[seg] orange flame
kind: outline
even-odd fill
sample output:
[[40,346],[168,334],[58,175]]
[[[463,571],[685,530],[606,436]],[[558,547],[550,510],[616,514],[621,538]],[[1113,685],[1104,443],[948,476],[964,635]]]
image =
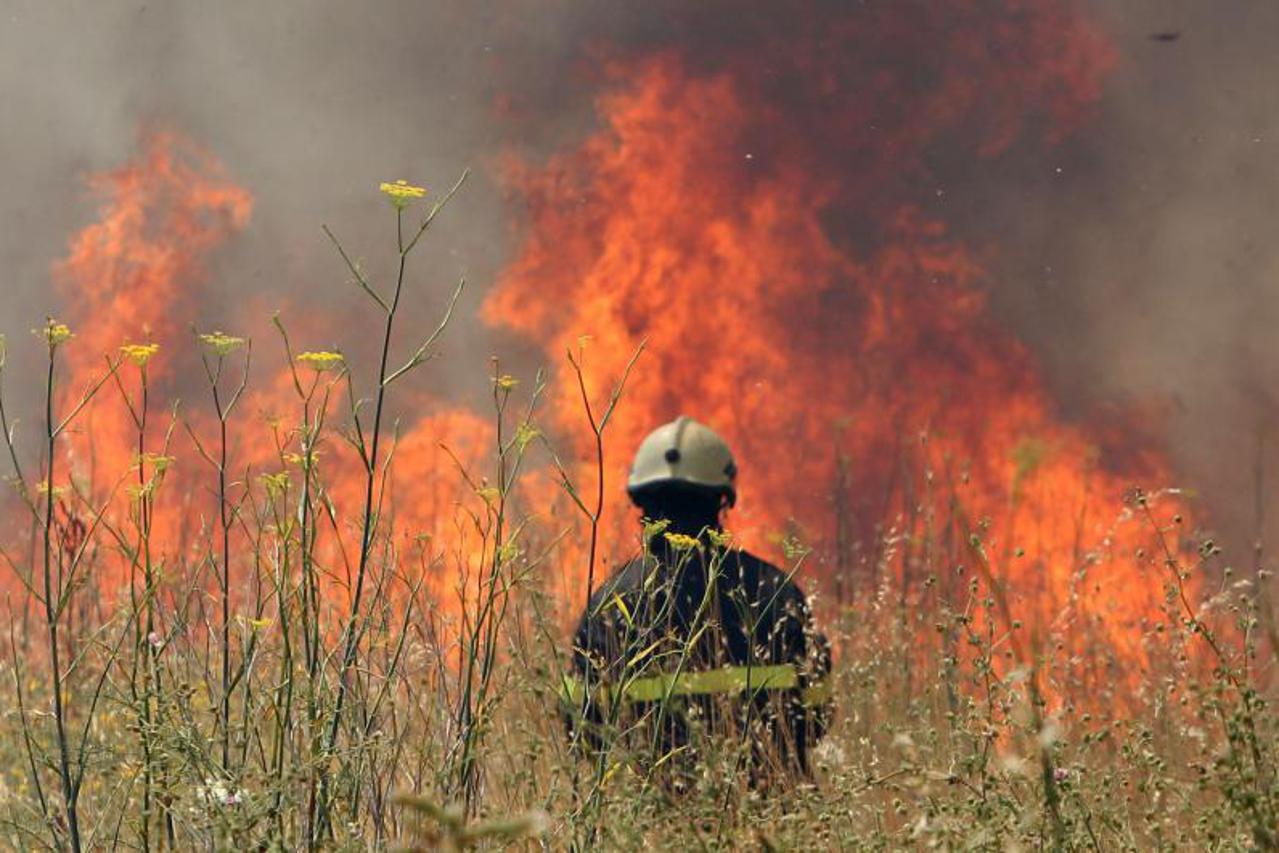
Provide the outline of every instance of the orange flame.
[[[1066,638],[1084,623],[1127,661],[1141,660],[1139,624],[1158,615],[1161,583],[1135,555],[1149,538],[1123,507],[1132,482],[1167,483],[1169,470],[1157,452],[1130,431],[1067,424],[1059,417],[1026,349],[988,317],[983,292],[987,268],[918,198],[937,146],[973,157],[997,156],[1041,125],[1051,142],[1082,123],[1114,56],[1093,30],[1052,2],[984,17],[971,0],[956,0],[943,8],[946,26],[915,28],[906,4],[878,6],[817,29],[795,22],[761,27],[755,52],[730,43],[689,59],[674,51],[608,63],[609,92],[598,102],[603,128],[542,167],[512,166],[511,181],[527,200],[530,226],[524,247],[485,301],[485,318],[530,336],[555,360],[587,335],[589,394],[602,401],[642,340],[648,346],[608,432],[606,558],[625,557],[634,517],[622,489],[628,455],[652,426],[686,412],[722,431],[740,457],[742,501],[729,523],[745,545],[775,555],[784,539],[814,546],[813,572],[843,599],[885,569],[906,587],[975,559],[974,535],[1022,619]],[[68,349],[67,402],[122,342],[156,340],[162,347],[151,368],[157,414],[177,393],[176,354],[194,346],[181,334],[209,251],[246,224],[252,205],[248,193],[227,181],[212,158],[170,134],[151,136],[138,160],[95,181],[108,194],[101,221],[80,233],[57,272],[80,338]],[[457,506],[478,500],[469,487],[438,473],[449,468],[440,440],[468,464],[494,455],[492,428],[473,412],[422,402],[437,410],[403,430],[387,495],[399,532],[430,535],[467,564],[485,559],[455,521]],[[113,388],[86,412],[87,426],[69,443],[74,475],[94,482],[99,494],[136,463],[137,440]],[[216,510],[203,464],[188,447],[175,465],[152,539],[159,554],[175,559],[196,548]],[[337,601],[357,543],[362,471],[351,451],[333,440],[322,463],[339,523],[327,531],[322,557]],[[288,419],[297,408],[288,372],[278,370],[246,396],[243,428],[255,436],[235,442],[235,470],[276,471],[298,439],[284,428],[281,449],[260,439],[262,414]],[[551,389],[549,418],[558,434],[581,438],[583,418],[576,388],[562,377]],[[585,558],[572,543],[559,551],[560,574],[580,597]],[[532,479],[526,497],[535,508],[563,504],[544,471]],[[576,441],[578,489],[589,494],[594,476],[586,441]],[[455,564],[431,583],[443,594],[462,582]],[[208,413],[188,415],[196,435],[211,435]],[[895,537],[903,554],[890,561],[876,543]],[[777,76],[777,57],[795,58],[794,70]],[[145,450],[157,451],[162,428],[153,427]],[[136,392],[136,373],[126,370],[125,390]]]
[[[1060,420],[1026,349],[988,317],[982,287],[988,273],[976,256],[912,199],[932,145],[962,140],[971,156],[993,156],[1024,134],[1030,104],[1043,107],[1053,140],[1079,121],[1096,98],[1112,52],[1090,29],[1052,4],[1023,9],[990,28],[982,19],[964,20],[957,2],[946,7],[957,26],[920,35],[897,5],[860,12],[792,43],[726,47],[727,56],[670,53],[609,64],[610,91],[598,102],[602,129],[539,169],[513,163],[510,180],[527,201],[529,232],[524,246],[485,303],[486,319],[529,335],[554,359],[587,335],[592,397],[602,401],[642,341],[647,347],[608,433],[607,489],[615,550],[625,550],[633,515],[622,489],[629,454],[648,430],[685,412],[721,430],[739,457],[741,503],[728,522],[745,545],[777,556],[781,539],[794,535],[815,548],[813,572],[837,590],[879,569],[869,544],[895,529],[902,540],[939,542],[943,553],[909,553],[894,564],[900,583],[921,583],[912,565],[942,574],[974,559],[970,536],[978,536],[1019,617],[1058,634],[1088,622],[1130,661],[1140,656],[1138,624],[1158,616],[1163,581],[1135,556],[1150,534],[1124,507],[1131,484],[1168,482],[1162,457],[1127,434],[1067,425]],[[558,382],[551,414],[562,433],[582,437],[584,420],[573,383]],[[883,56],[917,56],[938,75],[931,89],[897,67],[865,68]],[[778,81],[766,71],[782,55],[797,60],[804,86]],[[592,482],[590,442],[579,440],[579,478]],[[1018,38],[1029,39],[1011,63],[998,50]]]
[[[160,348],[147,364],[149,388],[147,436],[142,444],[121,393],[138,409],[141,393],[140,369],[124,360],[118,386],[108,382],[82,416],[65,447],[72,477],[108,507],[107,520],[121,531],[132,531],[137,508],[128,488],[152,476],[154,463],[138,475],[139,455],[167,453],[175,457],[166,473],[153,517],[150,544],[156,563],[196,560],[212,546],[212,528],[218,512],[214,471],[169,412],[182,391],[181,417],[207,452],[215,448],[216,424],[197,357],[200,344],[187,331],[201,297],[215,292],[205,273],[208,254],[247,223],[253,204],[248,192],[227,180],[215,158],[171,132],[148,135],[137,158],[121,169],[91,179],[91,185],[105,195],[99,220],[72,238],[69,255],[54,268],[77,337],[62,350],[65,366],[60,408],[67,411],[105,367],[103,355],[114,356],[125,342],[156,341]],[[409,561],[417,543],[433,540],[426,553],[437,556],[454,541],[456,507],[478,500],[454,473],[454,463],[440,447],[445,444],[464,465],[484,457],[493,430],[483,419],[465,411],[423,399],[417,410],[430,411],[400,429],[390,479],[382,488],[382,513],[392,519],[403,561]],[[254,380],[231,424],[231,500],[238,500],[258,474],[286,471],[297,495],[301,474],[288,459],[300,449],[295,429],[301,408],[288,367],[276,367],[272,375]],[[347,596],[352,560],[358,553],[364,487],[362,467],[354,452],[331,435],[320,449],[319,466],[339,523],[320,528],[317,558],[330,581],[331,601],[336,605]],[[129,558],[116,556],[95,567],[104,592],[118,591],[129,575]],[[241,579],[252,561],[243,558],[246,536],[237,528],[232,571]],[[427,583],[447,601],[455,580],[434,571]],[[224,380],[224,402],[238,379],[239,350],[229,356],[231,384]],[[340,419],[346,406],[339,384],[329,406]],[[474,562],[483,556],[463,548],[461,556]],[[246,584],[236,584],[236,595],[246,594]]]

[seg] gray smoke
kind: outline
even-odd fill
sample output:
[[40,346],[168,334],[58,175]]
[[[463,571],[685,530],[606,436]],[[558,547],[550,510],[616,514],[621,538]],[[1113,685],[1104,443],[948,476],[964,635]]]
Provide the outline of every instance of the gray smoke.
[[[1244,561],[1262,528],[1270,552],[1279,545],[1279,506],[1265,506],[1279,498],[1279,334],[1279,168],[1279,5],[1265,2],[1198,3],[1187,0],[1095,0],[1095,12],[1121,55],[1096,122],[1055,156],[1051,153],[1009,180],[996,180],[992,214],[977,226],[1003,248],[994,305],[1012,328],[1037,351],[1067,416],[1087,417],[1102,407],[1154,403],[1147,428],[1166,433],[1179,484],[1196,492],[1232,558]],[[1258,524],[1258,494],[1265,522]]]
[[[208,148],[257,199],[253,224],[218,256],[197,310],[204,326],[234,327],[248,303],[261,308],[262,324],[248,330],[271,345],[264,321],[277,306],[297,317],[318,301],[353,322],[330,330],[336,339],[307,342],[365,353],[355,322],[364,308],[318,229],[328,221],[381,276],[391,249],[385,204],[373,190],[382,179],[405,177],[442,189],[467,165],[475,174],[430,244],[428,269],[413,284],[407,326],[425,328],[459,274],[472,281],[444,362],[433,365],[420,387],[477,400],[492,351],[528,365],[539,355],[473,320],[479,300],[518,241],[519,210],[508,208],[495,175],[496,158],[514,147],[535,158],[572,143],[590,126],[596,47],[609,41],[662,42],[667,15],[661,4],[552,0],[395,2],[145,3],[110,0],[72,5],[4,0],[0,5],[0,301],[0,331],[8,336],[15,363],[7,385],[19,408],[33,398],[16,385],[36,362],[27,330],[62,307],[47,274],[72,232],[94,218],[95,202],[83,189],[83,175],[123,164],[136,149],[140,126],[155,122],[181,130]],[[1107,407],[1154,401],[1181,484],[1199,491],[1225,539],[1248,543],[1256,531],[1254,471],[1263,446],[1267,488],[1276,484],[1279,431],[1273,421],[1279,379],[1279,250],[1271,236],[1279,220],[1279,6],[1269,0],[1090,0],[1122,56],[1094,123],[1056,150],[1014,153],[990,162],[939,166],[937,211],[977,245],[991,245],[992,307],[1036,351],[1067,418],[1087,419]],[[1279,507],[1268,524],[1279,546]]]

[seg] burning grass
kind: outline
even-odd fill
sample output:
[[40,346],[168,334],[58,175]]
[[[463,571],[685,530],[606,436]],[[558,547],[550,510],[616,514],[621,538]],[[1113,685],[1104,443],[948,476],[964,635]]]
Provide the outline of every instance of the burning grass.
[[[569,752],[558,701],[571,601],[560,580],[576,585],[618,541],[605,535],[610,416],[630,402],[620,383],[601,398],[580,349],[566,372],[596,452],[586,487],[542,430],[547,381],[493,372],[490,416],[437,413],[401,433],[381,418],[393,382],[426,361],[449,316],[396,367],[396,318],[416,236],[411,199],[396,197],[401,274],[386,292],[349,267],[381,322],[382,366],[365,393],[339,353],[297,350],[279,319],[272,418],[260,427],[243,414],[252,396],[250,341],[220,332],[197,335],[207,387],[206,414],[181,417],[151,397],[174,339],[113,344],[104,363],[75,348],[97,345],[56,320],[37,331],[48,358],[43,449],[33,466],[10,444],[20,534],[3,549],[11,574],[0,830],[14,848],[275,849],[511,844],[666,849],[948,846],[1091,848],[1179,846],[1274,847],[1276,735],[1263,633],[1274,617],[1259,607],[1264,574],[1239,580],[1217,568],[1213,543],[1192,545],[1175,494],[1133,492],[1112,524],[1132,546],[1128,573],[1103,572],[1087,553],[1078,554],[1064,600],[1029,608],[1037,593],[1017,586],[1036,572],[1006,572],[1056,511],[1048,491],[1013,517],[1040,522],[1008,530],[980,516],[963,477],[939,478],[926,449],[910,457],[897,490],[930,497],[917,512],[896,511],[876,536],[844,543],[858,558],[839,569],[840,595],[817,595],[836,648],[836,725],[819,750],[816,781],[759,791],[738,773],[740,744],[708,742],[698,758],[692,792],[676,797],[620,748],[592,769]],[[1151,600],[1138,621],[1106,622],[1104,602],[1132,598],[1137,577]],[[782,541],[790,567],[806,572],[815,551],[793,532]],[[534,513],[555,488],[563,514]],[[1024,488],[1038,463],[1013,458]]]
[[[0,408],[15,488],[4,507],[3,558],[10,572],[0,829],[12,848],[293,849],[493,845],[686,849],[691,847],[1274,848],[1278,802],[1269,579],[1260,562],[1242,576],[1221,565],[1146,432],[1063,420],[1025,347],[986,314],[983,259],[919,205],[918,186],[935,154],[989,158],[1030,134],[1056,141],[1082,122],[1114,57],[1098,34],[1062,3],[994,4],[954,0],[941,27],[911,27],[913,4],[886,4],[825,26],[767,11],[760,27],[693,56],[674,51],[610,60],[598,131],[540,166],[513,165],[507,177],[528,203],[527,239],[485,300],[484,320],[529,335],[556,370],[512,376],[494,362],[487,412],[426,398],[405,382],[436,355],[458,295],[440,300],[434,331],[406,335],[403,305],[424,299],[416,279],[424,236],[450,196],[399,180],[382,184],[396,240],[389,283],[374,279],[332,231],[338,264],[369,318],[344,324],[348,352],[321,343],[301,310],[277,315],[269,337],[194,328],[208,252],[248,223],[253,202],[206,153],[171,134],[150,136],[137,160],[97,180],[104,208],[55,271],[69,314],[36,330],[47,363],[36,376],[0,371],[6,388],[44,389],[40,435]],[[756,789],[739,772],[741,743],[705,743],[688,793],[677,797],[621,747],[588,764],[571,754],[558,705],[569,625],[589,588],[639,544],[621,486],[626,454],[649,428],[686,410],[721,430],[739,454],[743,500],[727,521],[738,540],[800,573],[834,645],[836,717],[812,783]],[[758,56],[802,55],[794,80]]]

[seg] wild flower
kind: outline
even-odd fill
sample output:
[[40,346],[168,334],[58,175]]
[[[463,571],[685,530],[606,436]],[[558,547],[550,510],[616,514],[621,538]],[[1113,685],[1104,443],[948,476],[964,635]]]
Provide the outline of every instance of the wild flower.
[[289,476],[288,472],[281,471],[276,473],[259,475],[258,479],[266,491],[269,497],[275,498],[282,494],[286,491],[289,484]]
[[[50,493],[50,486],[47,479],[40,481],[37,485],[37,490],[39,494],[46,495]],[[61,497],[67,490],[68,486],[53,486],[52,492],[55,499]]]
[[329,351],[308,351],[297,355],[296,360],[310,367],[318,372],[323,372],[341,367],[344,363],[344,356],[340,353]]
[[155,343],[148,343],[146,344],[127,344],[120,347],[120,351],[123,356],[138,367],[144,367],[150,359],[159,350],[159,345]]
[[33,329],[32,333],[44,338],[50,347],[55,347],[75,336],[67,325],[59,322],[52,318],[48,318],[46,325],[40,329]]
[[722,547],[726,547],[730,545],[733,539],[732,531],[724,530],[707,529],[707,536],[715,546]]
[[527,448],[528,444],[541,435],[538,429],[527,423],[521,423],[517,428],[515,440],[517,451],[521,453]]
[[496,553],[496,557],[500,563],[510,563],[519,557],[521,550],[514,539],[508,539],[501,544]]
[[163,640],[159,633],[153,631],[148,633],[147,638],[146,638],[149,645],[153,648],[157,649],[161,647],[163,643]]
[[173,456],[149,452],[147,452],[135,457],[135,465],[142,467],[150,467],[155,473],[160,474],[164,473],[177,459]]
[[499,391],[510,391],[519,385],[519,380],[508,374],[504,374],[493,379],[494,384]]
[[401,179],[393,182],[382,182],[379,187],[380,191],[389,198],[392,204],[398,211],[407,207],[416,199],[424,197],[426,193],[426,188],[411,185],[405,180]]
[[154,495],[156,488],[156,481],[153,479],[142,485],[131,485],[127,487],[126,491],[129,497],[135,501],[139,501],[150,498]]
[[677,551],[686,551],[696,548],[699,544],[699,540],[695,537],[684,534],[670,532],[666,532],[664,536],[667,542]]
[[666,530],[670,523],[669,519],[651,519],[645,518],[643,522],[643,539],[646,542]]
[[200,341],[217,356],[222,357],[227,355],[245,343],[245,338],[227,335],[220,331],[199,335]]

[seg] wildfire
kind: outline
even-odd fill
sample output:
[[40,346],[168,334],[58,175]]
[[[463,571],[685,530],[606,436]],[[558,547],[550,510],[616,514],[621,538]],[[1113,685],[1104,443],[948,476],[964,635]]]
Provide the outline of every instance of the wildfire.
[[[84,424],[65,445],[70,475],[95,504],[106,506],[105,521],[126,534],[138,524],[138,497],[164,489],[148,519],[151,556],[158,564],[194,559],[211,540],[217,506],[211,457],[218,431],[207,388],[200,386],[199,349],[214,363],[224,358],[228,375],[238,382],[246,339],[221,332],[190,335],[200,297],[215,296],[225,284],[208,280],[205,270],[209,254],[248,223],[253,201],[248,191],[229,182],[216,160],[190,141],[168,132],[146,136],[139,156],[123,168],[93,178],[90,185],[104,196],[99,219],[72,238],[68,256],[55,267],[55,276],[69,308],[76,344],[62,348],[61,407],[67,411],[106,369],[103,355],[120,354],[119,383],[109,382],[82,414]],[[424,398],[414,409],[421,413],[401,429],[380,507],[397,533],[403,561],[412,565],[425,542],[429,585],[447,602],[457,581],[437,569],[444,550],[475,563],[483,555],[457,542],[456,507],[478,501],[457,475],[455,459],[471,465],[488,453],[492,429],[483,417]],[[277,358],[258,370],[230,427],[230,495],[243,517],[232,538],[238,554],[248,554],[253,504],[292,489],[288,499],[297,502],[303,475],[299,428],[303,407],[290,368]],[[314,448],[314,462],[324,482],[323,500],[332,506],[334,522],[318,533],[317,551],[334,605],[347,596],[352,556],[358,554],[363,485],[361,464],[352,450],[330,434]],[[335,374],[346,366],[339,353],[307,351],[297,354],[297,374],[317,377],[334,419],[346,414],[345,385]],[[96,581],[110,594],[126,588],[133,556],[106,554],[95,568]],[[142,413],[142,369],[147,377],[147,415],[144,429],[133,419]],[[247,581],[252,560],[242,559],[231,569]],[[73,518],[91,515],[92,507],[67,504]]]
[[[851,12],[821,29],[804,15],[743,20],[754,49],[735,42],[616,58],[608,63],[598,131],[541,166],[511,164],[509,181],[528,203],[527,240],[485,301],[484,318],[533,338],[557,365],[566,350],[584,349],[589,397],[603,401],[643,340],[647,346],[607,432],[605,561],[627,557],[635,520],[621,488],[630,453],[652,426],[686,412],[721,430],[739,455],[741,504],[729,521],[739,542],[774,556],[812,548],[809,565],[838,605],[888,577],[908,592],[938,580],[953,597],[964,594],[957,568],[985,561],[1021,617],[1074,648],[1085,624],[1125,661],[1140,661],[1138,626],[1158,615],[1163,583],[1137,555],[1150,533],[1124,506],[1133,483],[1167,483],[1170,475],[1157,450],[1131,432],[1067,424],[1059,417],[1026,348],[987,314],[983,290],[989,271],[938,214],[924,212],[932,156],[992,157],[1028,140],[1056,141],[1083,122],[1114,59],[1104,40],[1063,5],[959,2],[938,6],[939,23],[919,28],[920,9],[891,3]],[[64,406],[103,369],[101,353],[124,353],[120,382],[87,409],[88,426],[69,442],[70,471],[125,520],[138,493],[120,489],[121,479],[165,475],[168,500],[154,512],[150,539],[159,559],[177,559],[208,537],[217,508],[204,449],[217,424],[173,366],[202,344],[185,332],[198,293],[218,286],[203,275],[206,256],[248,222],[253,200],[198,148],[170,134],[156,134],[133,163],[93,181],[106,197],[100,221],[77,235],[56,274],[78,339],[68,351]],[[488,418],[426,398],[399,437],[381,507],[398,549],[429,539],[447,567],[430,580],[438,593],[471,583],[462,569],[487,559],[457,511],[489,501],[483,483],[441,473],[494,457],[497,442]],[[232,447],[233,501],[267,476],[254,501],[300,487],[299,387],[290,366],[253,378]],[[318,553],[335,599],[343,599],[358,541],[363,467],[351,449],[332,437],[318,448],[329,518]],[[575,444],[577,489],[590,494],[595,475],[578,388],[563,375],[549,392],[548,430]],[[342,355],[306,349],[296,361],[329,391],[335,418],[345,414]],[[581,597],[586,555],[570,536],[555,554],[570,597]],[[521,497],[531,507],[567,506],[555,476],[535,471]],[[124,403],[137,404],[146,367],[152,416],[141,441]],[[239,363],[241,338],[220,332],[202,336],[215,357]],[[426,192],[401,181],[381,188],[398,206]],[[122,556],[98,580],[119,586],[129,567]],[[166,413],[182,390],[182,430]],[[175,459],[158,473],[147,459]]]
[[[920,203],[931,193],[927,164],[939,146],[971,158],[995,156],[1039,128],[1050,144],[1083,121],[1114,58],[1104,40],[1063,5],[959,3],[860,7],[824,28],[769,12],[744,16],[745,43],[696,45],[611,62],[597,133],[540,167],[512,163],[509,179],[527,203],[528,237],[485,305],[486,319],[529,335],[555,360],[589,334],[590,393],[602,401],[642,341],[647,345],[609,430],[606,472],[613,540],[626,550],[634,517],[622,491],[629,454],[651,427],[685,412],[721,430],[739,456],[741,502],[729,521],[741,542],[781,559],[783,548],[812,547],[810,571],[842,599],[850,586],[866,590],[887,571],[910,593],[934,575],[961,600],[968,579],[953,580],[964,563],[973,576],[977,545],[1020,617],[1075,649],[1099,637],[1129,662],[1140,660],[1139,625],[1158,617],[1164,579],[1135,555],[1148,544],[1149,528],[1133,520],[1123,500],[1134,483],[1167,483],[1168,472],[1156,451],[1133,434],[1072,426],[1060,421],[1026,348],[989,318],[983,293],[985,265]],[[575,386],[557,384],[551,414],[561,434],[579,438],[580,480],[593,481],[593,451]]]

